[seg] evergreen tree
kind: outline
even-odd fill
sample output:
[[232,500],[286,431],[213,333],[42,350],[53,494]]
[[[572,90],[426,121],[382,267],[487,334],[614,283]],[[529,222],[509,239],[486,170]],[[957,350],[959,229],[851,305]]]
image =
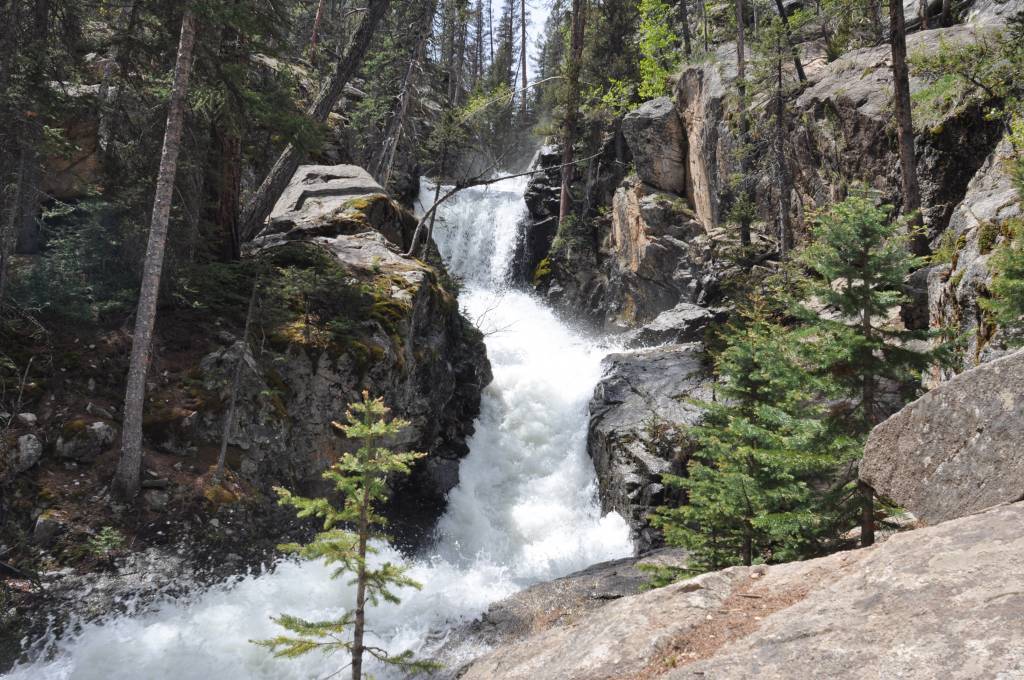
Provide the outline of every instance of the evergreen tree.
[[[833,420],[833,430],[839,435],[863,439],[883,417],[881,381],[890,380],[899,385],[916,385],[920,371],[938,359],[945,349],[929,350],[921,349],[932,334],[926,330],[909,330],[889,321],[890,311],[909,301],[901,288],[907,275],[926,261],[909,253],[908,243],[912,236],[901,221],[890,221],[888,206],[878,207],[865,197],[853,196],[822,214],[814,228],[812,243],[801,253],[800,261],[812,274],[797,312],[806,321],[805,341],[800,344],[819,373],[831,377],[849,401],[849,407]],[[873,497],[871,489],[860,484],[862,544],[869,545],[873,542]],[[821,313],[815,306],[822,305],[832,314]]]
[[738,323],[730,326],[725,338],[727,346],[716,359],[720,401],[701,405],[708,410],[704,422],[689,432],[697,449],[684,477],[665,475],[665,482],[686,492],[687,503],[677,508],[659,508],[651,523],[663,529],[667,543],[688,549],[691,571],[715,570],[731,565],[794,559],[813,551],[817,536],[831,527],[822,495],[814,493],[809,482],[826,478],[851,453],[850,441],[843,437],[831,438],[820,397],[828,385],[807,372],[791,334],[769,319],[765,303],[757,298]]
[[382,529],[387,521],[375,508],[388,498],[388,476],[408,474],[414,461],[426,454],[407,452],[394,452],[380,445],[382,441],[401,432],[409,423],[399,419],[387,420],[388,409],[380,398],[371,399],[364,390],[362,402],[349,403],[345,424],[335,422],[331,425],[350,439],[363,442],[356,453],[346,453],[322,475],[345,497],[342,506],[338,508],[325,498],[310,499],[294,495],[286,489],[276,488],[281,504],[295,507],[300,518],[316,517],[323,520],[323,528],[308,545],[290,544],[281,547],[306,559],[322,559],[328,564],[339,564],[332,576],[353,575],[357,590],[355,606],[335,621],[308,621],[285,613],[274,620],[290,633],[256,643],[273,651],[276,656],[294,658],[316,650],[327,654],[342,651],[351,654],[352,680],[361,680],[364,654],[410,673],[422,672],[436,667],[431,663],[415,660],[409,650],[393,656],[382,650],[365,644],[366,604],[376,605],[382,600],[399,603],[395,589],[406,587],[420,588],[419,584],[405,575],[405,567],[388,562],[372,567],[367,557],[378,552],[372,542],[388,540]]

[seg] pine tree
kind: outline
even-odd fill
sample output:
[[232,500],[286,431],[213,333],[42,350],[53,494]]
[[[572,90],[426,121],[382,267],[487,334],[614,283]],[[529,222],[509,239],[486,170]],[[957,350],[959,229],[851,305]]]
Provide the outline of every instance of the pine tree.
[[821,495],[813,493],[809,481],[826,478],[850,453],[849,439],[830,437],[819,397],[828,386],[804,370],[796,344],[786,329],[770,321],[764,301],[756,298],[751,308],[743,312],[740,322],[729,327],[725,337],[727,347],[716,359],[720,401],[701,405],[708,410],[704,422],[689,432],[697,449],[684,477],[665,475],[664,482],[685,492],[688,502],[677,508],[659,508],[651,522],[664,530],[667,543],[684,547],[690,551],[690,571],[716,570],[731,565],[798,558],[808,552],[818,535],[829,527]]
[[[883,417],[881,382],[887,379],[899,385],[915,384],[920,371],[940,358],[945,348],[926,350],[914,342],[927,340],[932,334],[926,330],[909,330],[888,321],[891,311],[908,301],[901,287],[910,272],[924,264],[924,259],[909,254],[908,242],[913,236],[900,221],[890,221],[888,206],[878,207],[865,197],[852,196],[823,214],[814,229],[813,242],[801,253],[800,262],[813,274],[807,283],[806,298],[835,312],[835,316],[825,315],[805,302],[798,304],[798,313],[807,323],[806,342],[800,344],[820,373],[836,381],[843,396],[850,400],[848,409],[834,419],[833,429],[839,434],[863,439]],[[873,542],[873,495],[871,489],[860,484],[862,544],[869,545]]]
[[378,552],[372,542],[388,540],[383,530],[387,520],[375,509],[388,498],[388,476],[409,474],[413,462],[426,454],[410,452],[394,452],[380,445],[381,441],[404,430],[410,423],[399,419],[387,420],[388,409],[380,398],[371,399],[364,390],[362,402],[349,403],[345,424],[335,422],[331,425],[350,439],[363,442],[356,453],[346,453],[322,475],[344,496],[343,506],[337,507],[325,498],[310,499],[294,495],[286,489],[276,488],[281,504],[295,507],[300,518],[316,517],[323,520],[323,528],[308,545],[290,544],[281,547],[306,559],[322,559],[328,564],[339,564],[332,577],[353,575],[357,590],[355,606],[339,619],[332,621],[307,621],[285,613],[274,620],[290,633],[255,643],[273,650],[276,656],[294,658],[316,650],[326,654],[342,651],[351,654],[352,680],[361,680],[364,653],[383,663],[412,673],[435,669],[435,664],[414,659],[410,650],[394,655],[365,644],[366,604],[376,605],[382,600],[393,603],[400,602],[394,589],[406,587],[420,588],[420,584],[405,575],[405,567],[387,562],[379,566],[371,566],[367,557]]

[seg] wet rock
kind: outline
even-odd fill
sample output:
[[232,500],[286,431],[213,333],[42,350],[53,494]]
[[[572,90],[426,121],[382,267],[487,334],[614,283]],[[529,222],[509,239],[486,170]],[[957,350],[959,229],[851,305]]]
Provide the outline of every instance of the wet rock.
[[665,473],[682,471],[688,451],[682,430],[699,422],[703,412],[687,400],[705,400],[711,397],[711,380],[710,369],[702,345],[693,343],[609,355],[604,361],[605,375],[597,386],[590,404],[588,451],[596,469],[603,512],[616,511],[629,523],[638,551],[645,551],[660,544],[660,535],[649,524],[647,516],[650,511],[668,501],[660,476]]
[[671,97],[661,97],[644,103],[638,108],[625,116],[622,123],[622,130],[635,160],[637,172],[641,180],[662,191],[685,196],[687,186],[686,175],[687,142],[684,127]]
[[682,344],[702,340],[705,332],[710,323],[716,319],[716,313],[708,308],[683,301],[671,309],[661,313],[651,322],[627,334],[627,345],[631,347],[640,347],[664,344]]
[[449,640],[439,655],[443,659],[453,651],[468,644],[493,646],[506,645],[523,639],[549,628],[587,617],[600,616],[600,610],[618,599],[638,594],[649,587],[650,577],[641,567],[669,566],[682,568],[686,562],[686,553],[678,549],[660,549],[640,556],[600,563],[564,577],[532,586],[490,606],[480,619],[453,631]]
[[84,462],[91,462],[101,455],[115,440],[115,429],[105,422],[99,421],[89,423],[81,419],[68,422],[64,425],[55,445],[55,451],[59,457]]
[[1024,426],[1024,350],[970,370],[937,387],[875,428],[867,442],[859,476],[882,495],[905,507],[926,524],[933,524],[979,511],[1000,503],[1014,502],[1024,498],[1024,448],[1021,435]]

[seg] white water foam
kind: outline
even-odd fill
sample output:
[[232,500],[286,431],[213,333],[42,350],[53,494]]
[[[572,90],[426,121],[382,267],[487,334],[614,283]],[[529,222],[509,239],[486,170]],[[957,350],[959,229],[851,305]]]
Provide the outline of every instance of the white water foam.
[[[533,296],[506,288],[505,277],[515,247],[516,225],[523,214],[524,180],[507,180],[493,186],[466,190],[441,209],[434,236],[453,273],[465,282],[461,297],[466,313],[483,330],[495,378],[484,395],[469,452],[460,467],[460,483],[450,494],[448,508],[439,522],[436,545],[411,563],[411,576],[424,584],[423,590],[403,590],[400,605],[385,604],[368,612],[369,643],[397,652],[408,648],[427,656],[443,644],[448,629],[479,616],[489,604],[535,582],[561,576],[594,563],[632,554],[627,525],[616,513],[601,517],[593,468],[585,450],[588,400],[600,375],[600,359],[609,349],[570,330]],[[354,600],[354,590],[344,579],[331,580],[324,564],[283,561],[270,573],[254,575],[160,604],[145,613],[86,624],[78,632],[55,642],[56,656],[16,667],[8,677],[13,680],[60,679],[72,680],[241,678],[280,679],[325,677],[344,665],[345,660],[312,654],[297,660],[278,660],[249,640],[267,638],[282,632],[269,618],[283,612],[320,620],[339,617]],[[384,545],[379,559],[402,560],[398,553]],[[378,678],[399,677],[372,664],[368,670]],[[423,196],[433,197],[432,187],[425,184]],[[466,659],[480,650],[464,649]]]

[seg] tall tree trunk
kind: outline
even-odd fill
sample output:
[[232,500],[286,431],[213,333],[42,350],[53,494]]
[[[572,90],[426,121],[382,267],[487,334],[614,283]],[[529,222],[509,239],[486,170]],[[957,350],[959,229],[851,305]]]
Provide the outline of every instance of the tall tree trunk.
[[[345,86],[361,65],[377,27],[388,10],[391,0],[369,0],[367,12],[345,53],[339,60],[329,82],[321,91],[306,113],[315,121],[324,122],[341,96]],[[260,186],[245,206],[240,221],[241,239],[244,243],[255,237],[261,229],[263,222],[290,181],[304,157],[304,153],[292,144],[288,144]]]
[[121,454],[113,486],[115,493],[123,499],[135,498],[139,490],[142,459],[142,425],[146,388],[146,378],[151,352],[152,336],[155,319],[177,163],[181,146],[186,100],[191,70],[196,27],[194,16],[189,8],[183,16],[173,84],[171,92],[160,166],[157,179],[149,236],[134,331],[125,399]]
[[776,62],[776,83],[775,100],[776,114],[774,147],[779,176],[780,247],[783,260],[787,259],[793,247],[793,233],[790,213],[791,207],[790,197],[792,189],[788,163],[785,154],[786,120],[785,116],[786,110],[783,91],[783,75],[781,51],[781,45]]
[[901,170],[903,197],[903,214],[910,217],[910,227],[916,230],[911,242],[911,250],[918,255],[926,255],[929,249],[927,237],[920,228],[923,224],[920,189],[917,174],[908,69],[905,24],[902,1],[894,0],[890,2],[890,33],[894,94],[894,99]]
[[[739,140],[741,148],[741,167],[740,190],[741,200],[748,202],[750,169],[749,150],[749,120],[747,110],[745,72],[746,63],[745,54],[745,27],[744,0],[735,0],[735,6],[737,26],[737,79],[739,118]],[[750,245],[751,241],[750,226],[750,220],[744,211],[740,219],[740,235],[741,245],[745,247]]]
[[396,154],[401,138],[415,84],[416,77],[420,70],[420,64],[424,57],[426,46],[433,29],[433,20],[438,0],[434,0],[428,4],[422,22],[419,36],[412,52],[399,98],[397,109],[392,116],[384,141],[374,165],[376,178],[386,190],[393,171]]
[[774,0],[785,32],[787,42],[791,51],[794,65],[798,78],[801,83],[806,82],[807,78],[799,54],[799,50],[792,38],[788,15],[783,5],[783,0]]
[[521,45],[521,72],[522,92],[520,96],[520,100],[521,108],[520,112],[523,122],[527,117],[528,70],[527,16],[526,7],[526,0],[521,0],[520,5],[521,17],[520,15]]
[[929,28],[928,8],[929,0],[919,0],[919,17],[922,30],[928,30]]
[[869,0],[868,5],[868,9],[874,35],[875,44],[879,45],[883,43],[885,39],[883,22],[882,21],[882,0]]
[[23,146],[18,156],[18,161],[13,186],[12,199],[8,202],[9,208],[8,214],[0,232],[0,303],[4,299],[9,273],[9,262],[14,246],[14,242],[16,237],[17,223],[21,214],[21,196],[24,179],[27,149]]
[[241,189],[242,163],[242,141],[237,131],[222,126],[215,130],[215,142],[219,149],[218,157],[219,171],[216,213],[214,217],[220,246],[220,256],[223,261],[229,262],[239,259],[241,246],[239,231],[239,218],[238,211]]
[[563,137],[563,147],[559,217],[559,224],[563,223],[570,213],[572,200],[571,187],[574,176],[574,152],[573,147],[576,140],[579,112],[580,90],[579,78],[580,74],[585,28],[585,0],[573,0],[572,5],[570,54],[567,69],[567,101]]
[[221,446],[213,479],[216,484],[221,483],[224,474],[227,450],[236,411],[238,393],[242,374],[245,364],[245,360],[252,323],[255,315],[259,285],[259,278],[254,282],[248,305],[241,344],[241,351],[233,372],[228,409],[223,427],[222,434]]
[[691,34],[689,18],[689,10],[688,6],[689,0],[679,0],[678,4],[679,14],[679,18],[683,34],[683,42],[684,54],[688,59],[692,56]]
[[942,4],[941,21],[941,26],[947,27],[952,25],[952,0],[943,0]]
[[324,8],[325,0],[319,0],[313,24],[310,44],[311,48],[311,51],[315,53],[317,47],[319,35],[319,30]]

